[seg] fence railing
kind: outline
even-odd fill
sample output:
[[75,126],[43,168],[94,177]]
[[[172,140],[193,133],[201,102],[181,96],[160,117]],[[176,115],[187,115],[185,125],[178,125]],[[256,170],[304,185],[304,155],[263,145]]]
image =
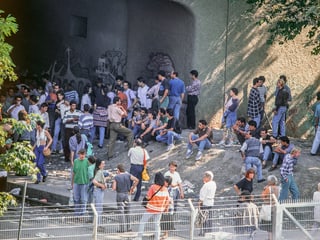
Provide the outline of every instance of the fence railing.
[[[178,201],[178,207],[176,212],[163,214],[160,224],[162,234],[168,233],[169,239],[264,239],[268,239],[268,231],[273,235],[273,239],[320,239],[320,223],[314,222],[314,211],[320,208],[320,202],[315,202],[307,199],[296,201],[279,203],[274,197],[272,212],[272,222],[258,222],[258,230],[253,227],[254,223],[249,223],[248,216],[244,216],[238,213],[244,212],[246,206],[238,202],[238,197],[218,197],[215,202],[210,215],[208,213],[204,223],[198,220],[198,201],[194,199],[182,200]],[[94,205],[88,205],[86,213],[82,216],[75,216],[73,208],[68,206],[58,206],[24,207],[20,235],[20,239],[117,239],[135,239],[138,235],[142,216],[146,211],[139,202],[131,202],[127,205],[103,205],[103,213],[99,216]],[[19,219],[22,213],[22,208],[11,208],[4,216],[0,217],[0,239],[18,239]],[[155,233],[155,221],[152,217],[146,224],[142,234],[144,239],[154,239]],[[253,200],[260,211],[263,201],[259,196],[255,196]]]

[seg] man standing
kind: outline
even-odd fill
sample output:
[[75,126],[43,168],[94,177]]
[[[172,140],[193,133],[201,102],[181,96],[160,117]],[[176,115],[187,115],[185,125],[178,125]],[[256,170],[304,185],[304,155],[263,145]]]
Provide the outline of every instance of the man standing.
[[108,159],[110,159],[113,157],[114,145],[117,138],[118,134],[121,134],[127,138],[128,142],[128,148],[130,149],[133,145],[133,134],[131,130],[122,125],[121,121],[123,117],[124,118],[127,117],[127,113],[125,109],[122,107],[120,98],[118,97],[114,97],[113,102],[113,104],[108,107],[108,114],[110,126],[110,136],[108,152]]
[[211,232],[212,230],[213,212],[214,200],[216,189],[216,184],[214,180],[213,182],[213,173],[210,171],[206,171],[203,176],[203,182],[204,184],[200,190],[199,197],[199,206],[202,211],[208,211],[208,216],[203,225],[201,230],[200,235],[204,236],[206,232]]
[[[116,197],[117,205],[120,215],[120,223],[118,232],[124,232],[124,225],[126,222],[127,230],[127,231],[131,231],[130,225],[129,206],[129,199],[128,194],[132,194],[134,191],[139,181],[137,178],[130,174],[126,172],[125,171],[123,164],[118,164],[117,169],[117,174],[114,179],[112,187],[112,190],[116,191],[117,193]],[[132,187],[131,185],[131,181],[133,181]]]
[[166,109],[168,108],[169,100],[168,96],[169,92],[169,88],[170,88],[169,84],[169,80],[167,78],[166,80],[166,75],[165,71],[161,70],[158,73],[158,78],[161,83],[159,89],[158,94],[159,96],[160,108],[164,108]]
[[136,193],[133,199],[133,201],[139,201],[140,196],[141,194],[142,176],[142,172],[144,168],[144,158],[146,161],[150,159],[148,152],[143,148],[142,147],[143,143],[141,139],[140,140],[139,138],[135,140],[134,145],[133,147],[129,149],[128,154],[128,156],[130,160],[131,165],[130,169],[130,173],[139,180],[137,187]]
[[196,145],[198,146],[198,152],[196,156],[196,161],[198,161],[201,159],[203,150],[208,149],[212,147],[212,140],[213,134],[211,128],[207,126],[207,122],[204,120],[199,120],[198,127],[195,131],[190,133],[189,135],[189,139],[186,156],[186,159],[188,159],[192,156],[193,152],[193,146]]
[[275,107],[273,110],[274,115],[272,121],[272,125],[273,137],[277,138],[278,136],[278,131],[280,128],[280,136],[285,136],[285,128],[286,112],[288,108],[288,104],[289,94],[284,88],[285,84],[284,80],[280,79],[279,79],[277,83],[278,90],[277,93],[275,103]]
[[70,103],[70,108],[64,115],[63,119],[63,123],[65,126],[65,138],[64,151],[65,161],[70,161],[70,153],[69,140],[73,134],[73,130],[75,126],[78,126],[78,121],[82,112],[76,109],[77,104],[73,99]]
[[320,120],[319,122],[320,116],[320,92],[318,92],[317,95],[317,104],[315,105],[314,116],[314,126],[316,130],[316,134],[314,138],[311,150],[311,155],[316,155],[320,144],[320,127],[319,129]]
[[296,183],[293,176],[293,169],[295,161],[300,155],[301,151],[299,148],[294,148],[291,152],[291,153],[286,155],[283,161],[283,163],[280,169],[281,181],[281,188],[280,192],[279,201],[283,201],[287,199],[289,199],[288,198],[289,190],[292,195],[292,199],[294,200],[298,199],[300,194]]
[[137,92],[137,96],[140,102],[140,107],[144,107],[148,109],[152,107],[151,106],[152,100],[147,97],[147,93],[149,89],[148,85],[146,85],[145,81],[146,80],[141,77],[140,76],[137,80],[138,86],[139,86]]
[[169,82],[169,103],[168,108],[173,109],[174,113],[174,117],[178,120],[179,120],[179,117],[182,100],[184,99],[185,90],[185,86],[184,82],[180,79],[178,77],[178,72],[176,72],[172,71],[170,76],[171,78],[171,80]]
[[259,85],[258,89],[260,96],[261,108],[260,117],[260,121],[262,121],[264,116],[265,108],[265,103],[267,96],[267,89],[265,85],[264,86],[265,81],[265,77],[264,76],[260,76],[258,77],[259,81]]
[[252,167],[252,165],[256,165],[257,171],[258,183],[265,181],[265,180],[262,175],[262,167],[261,162],[259,158],[262,146],[261,145],[259,139],[252,137],[252,136],[250,131],[248,131],[245,136],[246,139],[242,146],[240,150],[241,152],[242,157],[245,163],[246,171]]
[[192,84],[186,87],[186,91],[188,95],[187,98],[187,107],[186,111],[187,121],[187,127],[190,129],[195,129],[196,125],[195,106],[197,105],[198,101],[198,96],[200,95],[200,91],[201,83],[199,79],[198,78],[198,71],[196,70],[192,70],[190,73],[192,81]]
[[260,115],[261,109],[260,94],[258,90],[259,84],[259,80],[258,78],[254,78],[253,81],[253,85],[250,91],[248,102],[247,114],[250,119],[255,121],[257,124],[257,128],[261,127],[260,126]]

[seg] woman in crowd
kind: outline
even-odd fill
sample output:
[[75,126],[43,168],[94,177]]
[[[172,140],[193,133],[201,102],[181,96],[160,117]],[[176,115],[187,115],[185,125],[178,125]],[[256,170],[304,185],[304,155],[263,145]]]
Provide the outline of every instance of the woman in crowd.
[[52,148],[52,152],[54,153],[58,153],[57,148],[58,141],[60,136],[61,141],[59,149],[62,151],[63,147],[62,145],[63,143],[62,142],[64,138],[64,129],[62,125],[62,120],[66,111],[69,110],[69,104],[64,100],[65,96],[63,92],[64,91],[59,90],[56,94],[57,94],[57,101],[55,107],[55,111],[54,132]]
[[235,123],[236,123],[237,117],[237,111],[239,103],[238,94],[238,89],[233,87],[230,91],[230,97],[228,101],[226,102],[225,107],[225,111],[222,118],[222,123],[225,124],[225,129],[224,133],[223,138],[219,143],[221,145],[225,144],[226,140],[228,140],[228,142],[227,146],[231,146],[232,145],[234,141],[234,137],[232,132],[232,128]]
[[95,173],[94,178],[92,182],[94,186],[94,194],[93,192],[94,197],[94,201],[97,213],[98,213],[98,230],[100,231],[104,231],[104,227],[100,226],[101,222],[101,215],[103,211],[104,192],[106,188],[104,173],[105,161],[99,160],[101,159],[96,159],[95,168]]
[[154,184],[150,186],[147,195],[148,202],[146,206],[146,210],[143,215],[140,221],[139,229],[138,238],[140,240],[142,239],[142,235],[144,231],[145,225],[150,218],[154,217],[155,236],[154,240],[160,240],[160,221],[162,213],[167,211],[169,206],[169,195],[167,187],[165,187],[165,180],[163,175],[160,171],[155,174]]
[[40,172],[38,173],[37,174],[37,179],[35,183],[35,184],[39,184],[41,180],[41,174],[42,176],[42,181],[45,182],[47,177],[47,173],[45,167],[45,157],[43,152],[48,150],[52,142],[52,138],[49,132],[46,130],[44,128],[45,123],[41,121],[37,121],[36,126],[36,141],[34,146],[33,149],[36,157],[35,160],[36,165]]
[[[277,198],[279,194],[279,188],[277,185],[278,181],[277,177],[273,175],[269,175],[267,179],[267,184],[264,188],[261,194],[261,197],[263,201],[263,204],[267,206],[269,205],[273,205],[274,203],[272,195],[274,194]],[[269,240],[272,240],[272,221],[268,221],[261,219],[260,224],[260,229],[264,230],[268,232]],[[268,214],[270,213],[271,219],[272,219],[271,213],[273,212],[271,210]]]
[[234,189],[239,197],[241,193],[242,192],[245,190],[249,191],[250,195],[253,191],[253,181],[255,174],[255,172],[253,168],[251,168],[247,170],[244,178],[242,178],[239,182],[234,185]]

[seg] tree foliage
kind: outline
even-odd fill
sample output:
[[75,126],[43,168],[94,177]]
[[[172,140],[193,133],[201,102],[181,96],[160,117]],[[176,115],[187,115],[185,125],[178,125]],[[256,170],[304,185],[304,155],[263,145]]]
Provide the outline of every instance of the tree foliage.
[[3,17],[4,11],[0,9],[0,85],[2,85],[3,84],[5,80],[13,81],[17,79],[17,76],[14,71],[15,64],[14,64],[10,55],[13,48],[11,45],[6,42],[7,37],[9,37],[13,34],[17,33],[18,29],[18,24],[16,23],[16,19],[12,16],[10,14],[5,17]]
[[[4,11],[0,10],[0,86],[4,84],[6,80],[7,81],[14,81],[18,78],[14,71],[15,66],[10,55],[13,48],[11,45],[6,42],[7,38],[18,31],[18,26],[14,17],[10,15],[3,17]],[[15,198],[11,194],[4,192],[0,192],[0,217],[7,210],[8,206],[16,205]],[[5,164],[8,160],[7,158],[10,154],[9,150],[3,154],[1,154],[0,165],[2,165],[3,169],[11,170],[14,169],[10,164]],[[4,128],[2,123],[0,129],[0,147],[4,147],[7,138],[8,132]],[[20,154],[23,154],[30,149],[26,148],[22,151],[20,151]],[[15,167],[19,166],[16,160]],[[23,168],[26,165],[22,162]],[[11,152],[14,151],[15,148],[12,148]],[[33,163],[28,160],[28,164]],[[9,161],[13,159],[11,158]],[[34,167],[31,168],[34,169]]]
[[246,0],[251,6],[250,12],[254,13],[254,17],[257,23],[261,25],[263,24],[267,24],[269,28],[270,36],[268,43],[272,43],[277,42],[281,44],[289,40],[293,40],[297,36],[301,34],[303,29],[307,30],[305,46],[312,46],[312,54],[316,55],[320,54],[320,0]]

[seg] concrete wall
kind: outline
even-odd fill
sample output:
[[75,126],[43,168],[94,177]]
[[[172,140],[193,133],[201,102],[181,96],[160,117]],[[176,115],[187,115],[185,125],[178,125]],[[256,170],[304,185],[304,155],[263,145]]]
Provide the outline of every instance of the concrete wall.
[[[312,133],[310,118],[312,114],[308,108],[318,88],[320,79],[319,72],[319,56],[312,56],[309,48],[304,48],[302,36],[284,45],[266,45],[267,35],[265,26],[260,27],[242,16],[247,8],[245,1],[233,0],[128,0],[57,0],[53,1],[33,0],[28,1],[10,0],[0,1],[0,7],[17,16],[21,31],[12,40],[15,46],[14,59],[22,69],[28,68],[35,72],[46,70],[55,59],[66,60],[65,48],[71,45],[73,57],[92,74],[97,62],[98,57],[107,50],[114,49],[119,50],[127,56],[127,67],[126,72],[128,80],[134,82],[138,75],[150,76],[150,71],[146,68],[151,52],[160,52],[168,54],[172,59],[176,69],[188,84],[188,72],[192,69],[198,69],[203,86],[197,112],[198,119],[205,118],[215,127],[219,127],[225,94],[232,87],[239,88],[242,101],[238,115],[246,115],[247,96],[254,77],[263,75],[267,78],[266,85],[269,89],[266,111],[271,121],[271,112],[274,101],[272,94],[279,75],[284,74],[288,76],[288,85],[292,88],[293,99],[288,116],[288,135],[293,136],[306,136]],[[70,37],[70,17],[73,15],[88,17],[88,38]]]
[[234,0],[229,0],[229,7],[228,36],[226,69],[224,65],[226,46],[226,29],[228,6],[228,0],[217,0],[213,1],[207,0],[198,1],[186,0],[175,0],[190,8],[196,19],[195,33],[196,37],[195,44],[194,67],[199,69],[203,87],[197,111],[198,118],[207,118],[214,127],[219,127],[223,105],[224,93],[233,86],[239,88],[242,100],[238,115],[246,116],[247,97],[254,77],[263,75],[267,78],[266,85],[269,89],[266,109],[270,122],[272,118],[271,110],[274,103],[274,92],[276,81],[280,75],[285,74],[288,79],[288,85],[292,91],[293,98],[288,115],[287,124],[287,132],[289,136],[305,137],[313,133],[311,125],[312,113],[309,106],[314,102],[315,93],[319,90],[320,75],[319,70],[319,56],[314,56],[310,54],[311,49],[303,47],[305,43],[303,39],[304,33],[294,41],[281,45],[275,44],[270,46],[266,44],[268,34],[265,26],[256,26],[254,22],[242,17],[247,7],[244,1]]

